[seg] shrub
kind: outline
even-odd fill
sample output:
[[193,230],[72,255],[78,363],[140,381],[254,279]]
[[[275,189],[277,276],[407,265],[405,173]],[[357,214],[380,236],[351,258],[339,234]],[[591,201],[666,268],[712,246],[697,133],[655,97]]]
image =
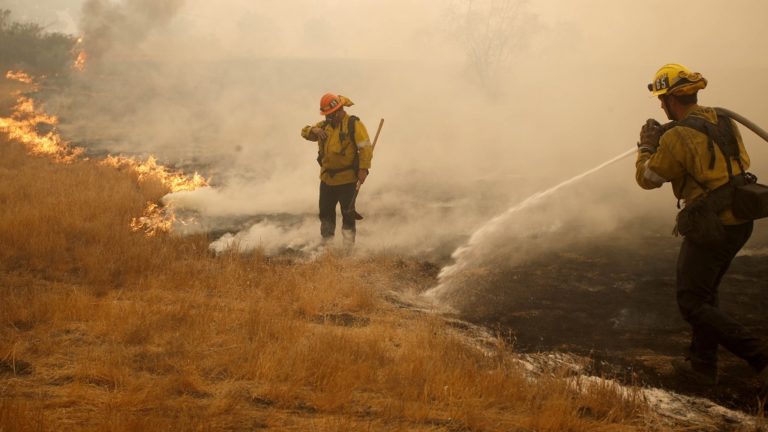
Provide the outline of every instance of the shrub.
[[27,72],[36,75],[57,75],[67,71],[73,61],[72,51],[76,41],[75,37],[61,33],[48,33],[43,26],[33,23],[21,23],[13,21],[9,10],[0,10],[0,65],[8,69],[22,69]]

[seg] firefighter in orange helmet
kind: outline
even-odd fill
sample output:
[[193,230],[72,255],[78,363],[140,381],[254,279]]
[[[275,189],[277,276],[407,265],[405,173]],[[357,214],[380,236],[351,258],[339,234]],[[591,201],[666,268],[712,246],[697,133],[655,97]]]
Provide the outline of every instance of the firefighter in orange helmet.
[[750,160],[736,124],[713,108],[698,105],[697,92],[706,87],[707,81],[700,73],[696,73],[679,64],[666,64],[658,70],[648,90],[658,98],[667,117],[674,122],[664,126],[650,118],[641,129],[636,166],[636,181],[644,189],[660,188],[666,182],[671,182],[673,193],[686,204],[678,215],[676,231],[684,236],[677,262],[677,302],[684,319],[692,325],[692,336],[687,358],[690,364],[677,365],[701,383],[713,385],[717,382],[717,353],[719,344],[746,361],[759,375],[762,385],[768,384],[768,348],[765,343],[720,309],[718,287],[732,260],[749,238],[753,229],[753,221],[735,218],[731,208],[731,186],[744,179]]
[[318,155],[317,160],[321,168],[320,175],[319,212],[321,236],[326,241],[332,239],[335,233],[336,221],[336,205],[340,204],[342,216],[342,233],[345,246],[350,247],[355,243],[356,226],[355,213],[352,206],[357,186],[364,183],[371,167],[372,153],[372,145],[367,131],[364,125],[357,117],[348,115],[344,108],[352,106],[353,102],[344,96],[328,93],[320,99],[320,112],[326,119],[314,125],[306,125],[301,132],[301,136],[306,139],[318,143]]

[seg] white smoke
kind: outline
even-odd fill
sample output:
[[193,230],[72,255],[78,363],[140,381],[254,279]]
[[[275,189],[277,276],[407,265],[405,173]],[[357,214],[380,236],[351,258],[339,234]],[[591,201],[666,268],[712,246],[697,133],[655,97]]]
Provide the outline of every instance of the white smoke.
[[[634,144],[641,124],[649,117],[663,117],[656,101],[647,97],[646,84],[660,64],[677,61],[705,74],[711,84],[701,95],[701,103],[729,107],[762,124],[768,123],[768,111],[754,95],[768,66],[768,58],[759,56],[768,2],[749,0],[729,6],[730,19],[722,21],[721,4],[713,0],[698,2],[696,7],[657,0],[636,3],[593,0],[584,2],[495,0],[410,2],[397,0],[251,2],[247,0],[208,1],[88,0],[80,25],[93,58],[80,82],[49,104],[62,117],[61,128],[67,136],[92,150],[157,155],[161,161],[212,176],[213,188],[165,197],[176,208],[198,214],[202,229],[229,235],[215,246],[290,248],[296,239],[318,238],[316,145],[299,137],[300,127],[318,121],[319,96],[328,91],[345,94],[357,103],[348,111],[360,117],[372,135],[379,118],[387,119],[373,162],[373,168],[357,203],[366,218],[358,224],[358,248],[426,256],[441,263],[487,221],[529,196],[579,174]],[[543,203],[518,214],[500,227],[500,232],[518,232],[504,238],[518,248],[483,247],[478,263],[509,253],[532,255],[535,248],[557,248],[567,236],[586,236],[616,227],[631,214],[670,231],[675,210],[670,190],[643,192],[634,183],[631,161],[601,172],[579,199],[562,208]],[[745,133],[756,173],[768,172],[768,147]],[[696,38],[669,37],[669,30]],[[532,244],[515,239],[538,237]],[[591,225],[584,218],[600,218]],[[717,33],[703,30],[716,25]]]
[[[584,236],[584,232],[575,235],[565,231],[580,227],[589,235],[612,230],[615,226],[599,223],[604,220],[616,221],[615,209],[597,206],[589,197],[578,201],[581,211],[570,210],[572,206],[562,205],[569,200],[562,198],[553,198],[559,191],[635,153],[635,149],[631,149],[577,176],[531,196],[490,220],[471,235],[467,243],[458,248],[452,255],[454,263],[443,268],[439,275],[440,285],[425,294],[432,297],[444,296],[457,286],[455,278],[465,282],[466,271],[488,266],[491,257],[502,257],[505,266],[514,266],[520,258],[532,258],[551,247],[554,235],[558,247],[564,247],[570,237]],[[553,217],[539,218],[536,214],[556,214],[545,207],[561,210]],[[555,204],[551,204],[547,199],[556,199]],[[605,218],[606,209],[609,217]]]
[[301,252],[307,254],[317,251],[320,243],[315,232],[314,226],[304,221],[299,226],[288,229],[279,226],[267,221],[263,221],[253,225],[249,228],[236,234],[227,233],[210,245],[210,249],[218,253],[230,250],[235,250],[243,252],[257,249],[268,255],[289,251]]

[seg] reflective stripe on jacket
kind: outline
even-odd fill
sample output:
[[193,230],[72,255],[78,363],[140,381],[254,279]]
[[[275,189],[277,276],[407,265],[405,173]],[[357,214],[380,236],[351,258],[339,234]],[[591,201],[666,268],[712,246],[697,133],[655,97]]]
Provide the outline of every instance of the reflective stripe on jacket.
[[[713,190],[729,181],[729,177],[725,157],[717,145],[714,146],[715,156],[714,169],[708,168],[711,158],[707,135],[686,126],[675,126],[662,135],[657,151],[653,153],[639,151],[636,163],[636,181],[644,189],[660,188],[665,182],[671,182],[675,197],[682,200],[687,204],[697,199],[704,191],[702,187]],[[694,106],[685,116],[697,116],[717,125],[717,115],[713,108]],[[740,150],[740,159],[745,170],[749,168],[750,161],[736,124],[729,119]],[[732,225],[746,222],[734,217],[729,208],[718,215],[725,225]],[[736,161],[732,159],[731,164],[734,175],[741,173],[741,169]]]
[[[339,127],[333,127],[327,121],[322,121],[313,126],[309,125],[303,128],[301,134],[304,138],[313,141],[318,141],[310,137],[310,132],[313,127],[323,128],[328,135],[327,139],[318,142],[319,151],[322,156],[320,177],[323,182],[329,185],[339,185],[357,182],[357,173],[352,167],[355,157],[355,153],[359,151],[359,169],[370,169],[372,157],[372,145],[367,130],[362,122],[358,120],[355,125],[355,136],[353,141],[348,137],[342,141],[341,134],[346,136],[350,115],[345,113],[344,117],[341,121]],[[350,168],[342,171],[336,171],[345,168]]]

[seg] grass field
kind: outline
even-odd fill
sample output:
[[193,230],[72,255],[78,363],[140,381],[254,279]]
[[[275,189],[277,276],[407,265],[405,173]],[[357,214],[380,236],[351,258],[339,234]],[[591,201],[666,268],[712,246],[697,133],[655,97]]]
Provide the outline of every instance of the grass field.
[[206,237],[145,236],[130,229],[130,221],[141,214],[147,202],[156,201],[168,191],[161,183],[89,161],[62,164],[28,154],[24,146],[0,136],[0,431],[140,431],[144,430],[245,431],[264,429],[306,431],[605,431],[663,430],[637,393],[621,391],[609,383],[584,392],[577,379],[565,380],[556,370],[533,379],[518,362],[512,348],[499,339],[491,352],[479,349],[437,315],[400,307],[386,299],[389,292],[417,293],[434,283],[434,270],[422,263],[393,256],[344,257],[328,253],[311,262],[259,254],[213,256]]

